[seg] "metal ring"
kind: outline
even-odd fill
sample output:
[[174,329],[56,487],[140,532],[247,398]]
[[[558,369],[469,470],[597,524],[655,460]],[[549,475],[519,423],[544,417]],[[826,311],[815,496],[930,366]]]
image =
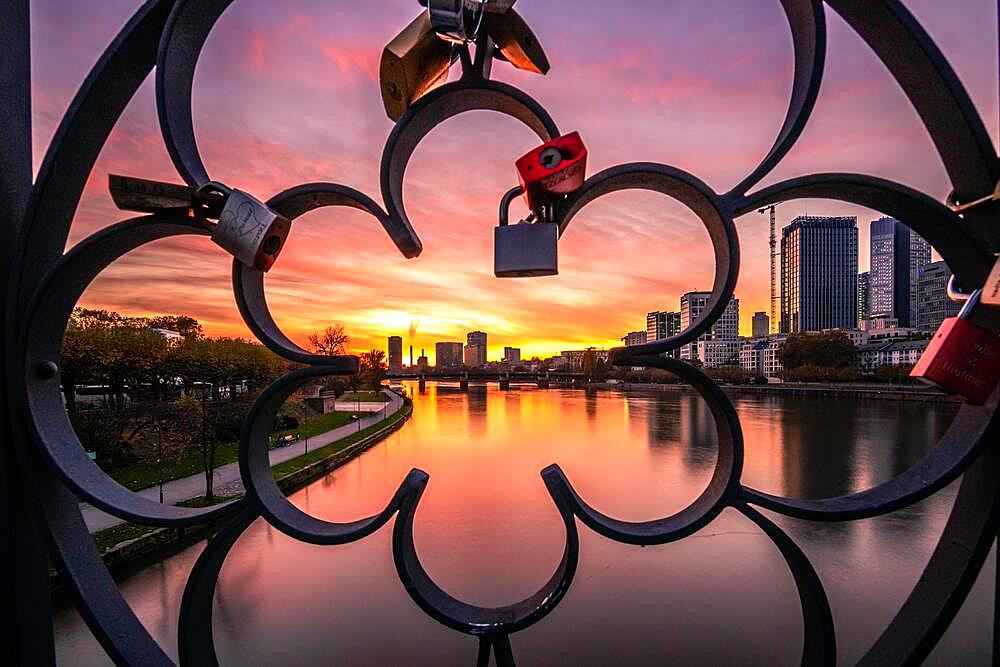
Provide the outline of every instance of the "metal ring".
[[735,509],[752,521],[767,535],[779,550],[795,582],[803,618],[803,652],[801,664],[811,666],[824,665],[835,666],[837,657],[835,625],[827,596],[821,580],[806,555],[790,537],[774,523],[759,512],[745,504],[735,504]]
[[413,537],[414,514],[427,481],[426,477],[418,482],[415,492],[404,497],[393,531],[393,553],[397,572],[411,598],[430,616],[448,627],[464,633],[479,636],[495,636],[513,633],[530,626],[542,619],[555,608],[568,590],[576,571],[579,552],[579,539],[565,486],[560,482],[558,470],[551,466],[542,471],[541,476],[560,513],[566,533],[566,540],[562,558],[548,581],[534,594],[518,602],[501,607],[487,608],[465,603],[450,595],[436,584],[423,567],[416,552]]
[[679,169],[655,163],[631,163],[610,168],[588,178],[581,189],[570,195],[555,211],[555,220],[560,226],[560,234],[564,233],[570,222],[587,204],[604,195],[623,190],[646,190],[661,193],[673,198],[688,207],[704,224],[713,246],[715,269],[711,296],[701,316],[693,325],[676,335],[628,348],[630,355],[656,355],[693,341],[710,329],[724,312],[733,296],[739,272],[740,254],[738,235],[729,210],[724,201],[699,179]]
[[735,215],[740,216],[767,205],[796,199],[815,198],[829,199],[855,204],[876,210],[895,218],[916,232],[938,251],[948,266],[952,268],[960,284],[984,284],[992,267],[993,258],[957,215],[946,206],[922,193],[906,186],[884,179],[865,175],[845,173],[819,173],[783,181],[751,194],[734,202]]
[[730,197],[741,195],[758,183],[782,160],[798,139],[812,113],[821,85],[825,61],[826,39],[826,25],[822,0],[780,0],[791,32],[794,52],[794,74],[791,93],[784,121],[773,146],[758,166],[725,196]]
[[188,185],[199,188],[211,180],[202,161],[195,137],[192,114],[192,97],[193,81],[198,60],[204,45],[215,23],[234,0],[177,0],[163,30],[156,59],[156,90],[157,110],[164,141],[173,164]]
[[289,502],[274,480],[268,455],[268,437],[271,433],[277,412],[288,397],[305,382],[315,377],[334,375],[342,372],[339,366],[314,366],[290,372],[272,383],[255,401],[244,421],[240,439],[239,462],[241,476],[247,491],[247,495],[271,525],[293,538],[310,543],[322,545],[342,544],[358,540],[372,533],[386,523],[399,506],[405,494],[414,493],[419,481],[426,478],[426,473],[414,470],[405,478],[394,496],[380,513],[361,520],[347,523],[336,523],[317,519],[299,509]]
[[227,515],[236,509],[240,501],[206,509],[195,509],[162,504],[134,493],[117,483],[89,459],[74,430],[64,405],[58,370],[62,339],[73,308],[89,284],[103,269],[128,252],[155,240],[184,235],[209,235],[206,224],[188,218],[185,213],[164,213],[128,220],[111,226],[89,237],[71,250],[47,275],[28,309],[20,340],[24,365],[24,394],[22,398],[25,418],[30,424],[38,446],[61,479],[80,496],[99,508],[115,516],[140,524],[160,526],[182,526],[199,524]]
[[679,376],[698,392],[709,407],[715,422],[718,435],[718,454],[712,477],[704,491],[688,506],[671,516],[645,522],[629,522],[613,519],[593,508],[580,498],[558,466],[552,466],[557,484],[564,487],[571,511],[586,525],[603,536],[619,542],[637,545],[652,545],[672,542],[692,534],[712,521],[733,499],[738,492],[743,460],[743,440],[741,427],[734,407],[722,390],[709,378],[695,367],[682,361],[664,357],[631,355],[632,347],[621,351],[613,358],[616,366],[641,366],[666,370]]
[[524,92],[501,82],[482,79],[458,81],[443,85],[417,100],[398,121],[389,137],[383,150],[381,165],[381,191],[390,219],[416,237],[405,210],[403,199],[403,182],[407,165],[418,144],[431,130],[449,118],[470,110],[491,110],[508,115],[524,123],[544,142],[559,135],[558,127],[542,106]]
[[[357,358],[352,356],[328,357],[308,352],[296,344],[281,331],[268,308],[264,286],[264,273],[234,259],[232,271],[233,288],[240,313],[250,329],[267,347],[284,358],[307,364],[340,365],[340,374],[352,374],[357,372]],[[364,194],[345,186],[323,183],[313,183],[292,188],[277,195],[267,202],[267,206],[291,220],[318,208],[328,206],[344,206],[364,211],[375,217],[387,231],[395,244],[405,256],[419,251],[419,242],[408,230],[386,215],[376,203]]]
[[1000,389],[982,406],[963,405],[943,436],[924,456],[904,472],[875,487],[849,495],[820,499],[795,499],[768,494],[745,487],[746,501],[785,515],[803,519],[835,521],[856,520],[885,514],[901,509],[926,498],[948,485],[960,476],[988,443],[992,443],[1000,431]]

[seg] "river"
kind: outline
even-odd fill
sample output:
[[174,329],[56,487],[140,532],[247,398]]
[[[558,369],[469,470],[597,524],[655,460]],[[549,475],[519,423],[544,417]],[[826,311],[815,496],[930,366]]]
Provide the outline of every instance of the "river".
[[[431,478],[415,517],[415,545],[428,572],[451,594],[480,606],[509,603],[530,594],[546,581],[562,554],[565,531],[538,474],[547,464],[558,462],[582,497],[605,513],[627,520],[651,519],[681,510],[704,489],[716,458],[714,425],[703,401],[691,392],[629,393],[515,386],[508,391],[474,385],[468,392],[432,382],[422,394],[414,386],[414,416],[402,429],[352,462],[290,496],[293,503],[315,516],[340,522],[379,512],[411,467],[427,470]],[[511,637],[518,664],[798,664],[801,654],[801,616],[794,583],[776,547],[748,520],[728,509],[700,533],[671,544],[643,548],[612,543],[580,525],[580,565],[570,591],[555,611],[536,625]],[[223,568],[216,599],[214,635],[222,664],[474,665],[476,641],[439,625],[416,608],[398,580],[391,557],[391,524],[357,544],[323,547],[300,544],[259,520],[240,538]],[[822,398],[737,396],[732,399],[740,416],[746,443],[743,483],[763,491],[808,499],[862,490],[899,474],[931,447],[955,414],[955,405]],[[958,485],[954,484],[932,498],[889,516],[853,522],[822,524],[776,517],[811,559],[825,585],[834,612],[840,664],[855,663],[886,626],[922,571],[941,531]],[[123,594],[155,637],[175,657],[177,612],[186,578],[203,542],[121,580]],[[964,609],[931,657],[930,664],[989,664],[994,560],[991,556]],[[107,664],[107,659],[75,611],[62,605],[56,618],[58,660],[65,665]]]

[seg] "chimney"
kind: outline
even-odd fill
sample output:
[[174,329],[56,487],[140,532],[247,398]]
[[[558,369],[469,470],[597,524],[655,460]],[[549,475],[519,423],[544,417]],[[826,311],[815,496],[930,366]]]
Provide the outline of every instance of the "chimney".
[[411,344],[409,347],[410,364],[411,368],[414,364],[413,355],[413,347]]

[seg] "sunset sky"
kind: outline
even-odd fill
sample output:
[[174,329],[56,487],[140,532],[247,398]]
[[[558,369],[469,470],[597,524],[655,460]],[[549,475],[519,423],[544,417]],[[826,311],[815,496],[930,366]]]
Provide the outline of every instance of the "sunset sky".
[[[698,220],[672,199],[648,193],[618,193],[589,206],[574,220],[560,243],[560,276],[503,281],[492,276],[493,231],[499,198],[516,183],[514,160],[538,144],[533,134],[510,117],[476,111],[448,121],[419,145],[404,183],[407,212],[425,247],[420,258],[404,260],[372,217],[345,209],[323,209],[296,220],[286,249],[264,282],[275,317],[290,337],[306,345],[306,335],[336,320],[345,323],[354,351],[386,346],[386,336],[397,334],[432,358],[435,341],[465,340],[465,333],[479,328],[489,333],[489,359],[499,359],[504,345],[521,346],[525,358],[593,345],[610,348],[628,331],[644,329],[647,310],[677,309],[680,293],[710,287],[713,268],[709,240]],[[622,162],[655,161],[686,169],[722,193],[740,180],[766,154],[782,121],[792,79],[792,43],[778,0],[650,0],[620,3],[591,0],[519,0],[516,7],[537,33],[553,66],[545,78],[496,62],[493,77],[523,88],[549,110],[563,131],[579,130],[589,149],[589,174]],[[215,27],[200,61],[195,84],[195,127],[210,176],[264,199],[291,186],[320,180],[351,186],[380,201],[379,159],[392,124],[383,112],[377,78],[382,47],[421,10],[416,1],[237,0]],[[765,183],[819,171],[859,171],[896,180],[940,198],[949,192],[944,170],[916,115],[883,66],[838,16],[828,10],[829,38],[826,75],[816,110],[797,146]],[[81,303],[131,314],[182,313],[197,317],[210,335],[250,336],[233,302],[228,255],[205,238],[156,242],[119,261],[90,286]],[[138,0],[33,0],[34,143],[36,168],[70,99],[105,46],[139,4]],[[995,0],[909,0],[905,3],[940,45],[997,139],[997,6]],[[151,76],[125,113],[100,158],[74,222],[70,244],[129,215],[116,210],[106,190],[108,172],[179,182],[160,137]],[[768,310],[767,219],[753,213],[737,220],[742,246],[741,333],[749,333],[753,311]],[[780,225],[804,213],[859,216],[862,271],[868,268],[868,223],[877,213],[833,202],[804,199],[778,207]]]

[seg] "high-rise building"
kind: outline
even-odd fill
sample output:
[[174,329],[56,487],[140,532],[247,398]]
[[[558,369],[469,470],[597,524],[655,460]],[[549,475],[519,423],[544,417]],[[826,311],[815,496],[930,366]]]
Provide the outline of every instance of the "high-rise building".
[[782,230],[781,247],[781,314],[779,332],[794,333],[834,328],[853,329],[857,326],[858,234],[856,217],[799,216]]
[[520,348],[510,347],[504,346],[504,354],[503,361],[513,366],[521,363],[521,352]]
[[464,361],[463,354],[463,344],[460,342],[437,342],[435,346],[436,367],[442,369],[452,369],[461,367]]
[[926,264],[919,269],[916,292],[920,305],[917,315],[916,327],[925,332],[935,332],[945,318],[957,315],[962,304],[949,298],[947,294],[947,285],[952,273],[943,260]]
[[918,301],[916,293],[916,284],[919,268],[931,261],[931,250],[928,243],[896,219],[887,217],[870,222],[870,318],[884,317],[895,318],[905,327],[913,326],[918,314]]
[[388,358],[389,374],[396,374],[401,373],[402,369],[402,358],[403,342],[401,336],[390,336],[388,339]]
[[763,311],[759,311],[754,313],[752,320],[752,336],[754,338],[767,336],[770,332],[770,319],[767,313]]
[[870,272],[863,272],[858,275],[858,287],[857,292],[858,306],[858,318],[859,322],[865,321],[871,318],[870,301]]
[[[738,339],[739,317],[739,299],[734,297],[730,301],[720,318],[715,322],[709,332],[703,334],[693,343],[685,345],[680,348],[680,358],[687,360],[697,358],[698,354],[697,341],[734,341]],[[684,331],[694,322],[698,320],[705,309],[711,296],[711,292],[690,292],[683,295],[680,300],[680,315],[679,330]]]
[[644,344],[647,340],[647,331],[638,331],[636,332],[630,332],[621,339],[625,344],[626,347],[630,347]]
[[472,367],[480,367],[486,365],[487,355],[487,336],[486,332],[476,331],[467,334],[467,344],[465,350],[465,365]]
[[647,320],[646,341],[650,342],[675,335],[680,332],[680,313],[675,311],[654,311],[647,314]]

